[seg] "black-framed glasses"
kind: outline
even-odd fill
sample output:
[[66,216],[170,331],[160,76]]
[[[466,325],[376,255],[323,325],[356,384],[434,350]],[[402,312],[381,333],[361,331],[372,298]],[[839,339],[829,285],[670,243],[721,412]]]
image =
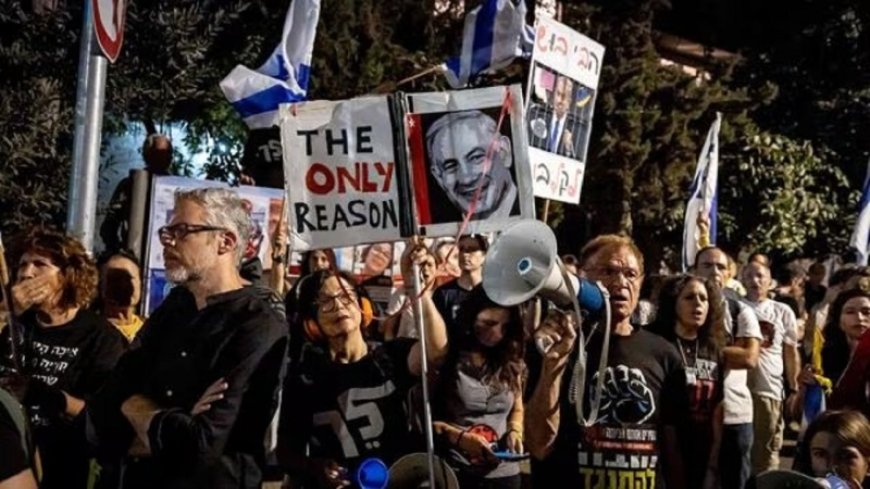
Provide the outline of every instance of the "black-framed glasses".
[[316,301],[316,303],[321,312],[328,313],[334,312],[337,308],[336,303],[340,303],[344,307],[348,307],[357,302],[358,299],[355,293],[350,291],[343,291],[336,295],[328,297],[324,296],[319,297]]
[[161,243],[176,242],[183,239],[190,234],[212,231],[226,231],[226,228],[206,225],[196,225],[184,223],[178,223],[178,224],[163,226],[158,229],[158,236]]

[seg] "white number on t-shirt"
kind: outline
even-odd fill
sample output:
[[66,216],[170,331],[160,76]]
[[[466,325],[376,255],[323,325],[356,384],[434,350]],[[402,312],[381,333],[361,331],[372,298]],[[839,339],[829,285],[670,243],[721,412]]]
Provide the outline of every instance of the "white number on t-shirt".
[[383,433],[384,425],[384,420],[376,401],[384,398],[395,392],[395,387],[391,380],[387,380],[384,384],[375,387],[361,388],[352,388],[346,391],[337,399],[340,412],[335,410],[313,414],[313,421],[316,426],[329,425],[340,442],[345,457],[350,458],[359,456],[359,450],[353,435],[348,427],[348,423],[357,420],[365,419],[364,423],[358,428],[359,435],[368,449],[378,448],[380,444],[377,439]]

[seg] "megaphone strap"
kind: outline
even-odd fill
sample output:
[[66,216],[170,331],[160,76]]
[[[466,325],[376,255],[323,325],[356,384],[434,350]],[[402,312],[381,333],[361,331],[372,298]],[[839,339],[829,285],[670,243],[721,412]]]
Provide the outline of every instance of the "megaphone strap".
[[589,418],[585,418],[584,409],[585,384],[587,370],[586,365],[587,359],[586,348],[588,344],[582,326],[582,316],[576,292],[573,288],[573,283],[568,279],[567,272],[562,270],[567,286],[571,292],[572,302],[578,325],[578,335],[577,342],[579,350],[572,373],[571,384],[569,388],[569,401],[574,404],[578,425],[585,427],[592,426],[598,419],[604,384],[605,373],[609,356],[609,347],[611,335],[610,323],[611,319],[611,312],[609,300],[609,291],[599,282],[595,282],[604,297],[605,315],[604,340],[599,360],[597,380],[591,402],[591,410]]

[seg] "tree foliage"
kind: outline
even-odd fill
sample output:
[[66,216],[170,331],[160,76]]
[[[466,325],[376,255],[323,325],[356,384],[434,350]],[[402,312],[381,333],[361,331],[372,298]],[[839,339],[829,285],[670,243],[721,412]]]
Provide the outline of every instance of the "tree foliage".
[[[591,0],[565,3],[563,22],[606,45],[581,206],[551,205],[550,214],[564,252],[576,251],[585,239],[603,232],[632,233],[648,254],[648,263],[674,262],[679,248],[685,202],[700,146],[717,110],[723,113],[720,211],[722,215],[720,241],[733,250],[761,248],[796,254],[843,248],[854,198],[842,170],[854,181],[863,177],[863,163],[870,149],[867,133],[870,100],[869,7],[858,0],[799,0],[795,14],[782,19],[783,0],[775,10],[758,1],[745,14],[749,34],[740,43],[725,35],[727,26],[699,22],[699,29],[744,53],[736,65],[711,64],[696,76],[662,63],[656,48],[656,19],[668,12],[665,0]],[[107,136],[138,124],[157,131],[169,124],[183,124],[187,134],[184,145],[211,154],[205,172],[211,178],[234,180],[247,130],[218,89],[218,82],[238,63],[258,67],[278,42],[288,2],[257,0],[145,0],[129,3],[125,46],[118,63],[109,67],[105,127]],[[0,71],[4,96],[0,103],[0,206],[3,210],[2,230],[7,232],[26,224],[63,221],[72,143],[74,90],[81,12],[76,1],[44,16],[27,11],[19,0],[0,0]],[[342,99],[374,92],[444,89],[442,77],[431,75],[397,87],[396,82],[432,66],[458,52],[464,12],[478,2],[457,0],[324,0],[313,59],[310,98]],[[527,67],[517,62],[508,71],[478,83],[524,82]]]

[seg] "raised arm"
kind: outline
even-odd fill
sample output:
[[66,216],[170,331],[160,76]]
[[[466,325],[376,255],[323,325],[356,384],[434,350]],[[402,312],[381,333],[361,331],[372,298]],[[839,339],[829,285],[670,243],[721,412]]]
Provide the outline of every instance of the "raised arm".
[[[425,287],[419,298],[409,297],[412,307],[414,307],[414,301],[419,300],[422,307],[422,319],[425,325],[426,337],[427,358],[429,367],[436,368],[441,365],[448,352],[448,344],[446,326],[432,299],[432,287]],[[429,252],[422,243],[409,241],[401,259],[403,278],[409,283],[414,280],[413,272],[414,264],[420,265],[428,256]],[[408,364],[411,374],[419,376],[422,372],[422,344],[418,342],[411,350],[408,359]]]

